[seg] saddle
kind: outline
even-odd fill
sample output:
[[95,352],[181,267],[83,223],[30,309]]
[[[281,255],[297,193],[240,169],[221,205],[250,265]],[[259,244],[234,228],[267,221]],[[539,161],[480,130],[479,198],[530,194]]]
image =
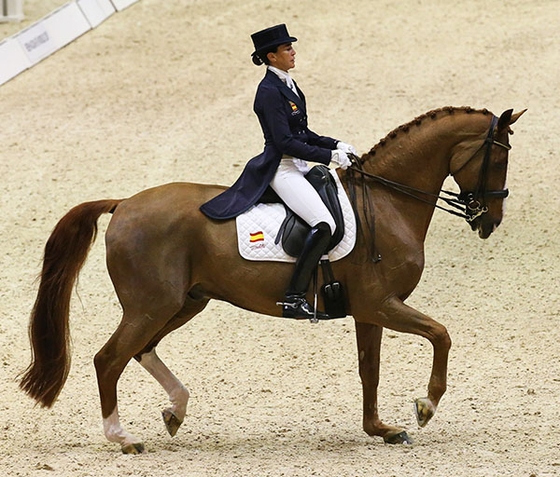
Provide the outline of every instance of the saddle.
[[[328,251],[337,246],[344,237],[345,230],[343,213],[339,198],[337,185],[328,167],[321,165],[316,165],[304,176],[318,193],[334,219],[336,227],[328,247]],[[276,245],[281,241],[284,252],[293,257],[298,257],[301,252],[306,238],[311,228],[308,224],[284,204],[286,211],[286,216],[281,225],[275,240]],[[342,318],[346,316],[345,294],[341,283],[335,279],[328,259],[322,259],[320,263],[324,281],[321,291],[323,298],[326,312],[329,318]],[[261,198],[261,202],[283,202],[270,187],[266,194]],[[316,318],[311,321],[316,322]]]
[[[328,250],[332,249],[339,244],[344,236],[344,222],[343,213],[337,190],[337,185],[330,172],[329,168],[323,165],[316,165],[304,176],[318,193],[320,197],[330,212],[336,224],[336,228],[329,245]],[[300,255],[305,239],[310,231],[311,227],[289,208],[285,206],[286,212],[286,216],[281,225],[275,240],[275,244],[281,243],[284,250],[287,254],[293,257],[297,257]],[[261,202],[278,202],[282,203],[281,199],[270,188]]]

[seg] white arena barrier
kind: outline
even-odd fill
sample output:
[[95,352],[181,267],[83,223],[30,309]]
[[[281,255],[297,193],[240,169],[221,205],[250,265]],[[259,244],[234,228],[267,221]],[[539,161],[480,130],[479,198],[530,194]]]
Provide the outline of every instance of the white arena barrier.
[[[0,42],[0,85],[41,61],[88,31],[96,27],[117,11],[122,10],[139,0],[74,0],[65,4],[40,20],[18,33]],[[4,2],[10,2],[15,0],[0,0]]]
[[64,5],[45,17],[39,22],[32,25],[15,36],[30,61],[31,65],[35,64],[80,36],[92,28],[83,13],[75,2],[71,2]]
[[77,0],[76,2],[80,8],[90,24],[92,29],[96,27],[108,18],[115,13],[115,7],[110,0]]
[[0,42],[0,85],[6,82],[31,66],[29,61],[18,41],[12,37]]
[[0,22],[17,21],[21,21],[23,18],[23,0],[0,0]]
[[111,0],[117,10],[120,11],[137,2],[139,0]]

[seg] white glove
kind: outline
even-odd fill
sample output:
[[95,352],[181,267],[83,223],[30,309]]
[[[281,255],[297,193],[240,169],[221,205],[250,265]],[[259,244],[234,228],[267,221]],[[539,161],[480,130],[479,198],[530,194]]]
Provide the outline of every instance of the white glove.
[[331,160],[341,168],[345,170],[351,165],[351,161],[350,160],[345,152],[339,149],[336,149],[331,151]]
[[358,155],[357,151],[354,146],[339,141],[337,144],[337,149],[339,149],[348,154]]

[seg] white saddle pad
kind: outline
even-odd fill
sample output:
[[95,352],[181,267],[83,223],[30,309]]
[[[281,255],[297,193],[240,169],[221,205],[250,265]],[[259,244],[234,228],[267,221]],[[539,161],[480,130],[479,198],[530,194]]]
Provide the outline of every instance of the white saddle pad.
[[[284,206],[278,203],[268,204],[259,203],[236,218],[239,255],[248,260],[257,261],[268,261],[295,262],[296,258],[290,256],[284,252],[281,243],[275,245],[275,240],[281,225],[286,215]],[[344,189],[335,171],[331,170],[331,174],[334,178],[338,187],[338,193],[343,213],[345,224],[345,234],[340,243],[327,254],[330,261],[337,261],[349,254],[355,246],[356,238],[356,222],[352,207]]]

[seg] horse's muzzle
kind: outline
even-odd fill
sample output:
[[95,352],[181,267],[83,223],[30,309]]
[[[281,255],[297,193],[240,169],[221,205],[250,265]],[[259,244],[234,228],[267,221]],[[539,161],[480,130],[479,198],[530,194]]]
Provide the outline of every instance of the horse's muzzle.
[[500,224],[502,220],[496,219],[492,219],[491,217],[487,217],[485,213],[471,222],[470,223],[472,230],[478,232],[479,238],[483,239],[487,239],[497,228]]

